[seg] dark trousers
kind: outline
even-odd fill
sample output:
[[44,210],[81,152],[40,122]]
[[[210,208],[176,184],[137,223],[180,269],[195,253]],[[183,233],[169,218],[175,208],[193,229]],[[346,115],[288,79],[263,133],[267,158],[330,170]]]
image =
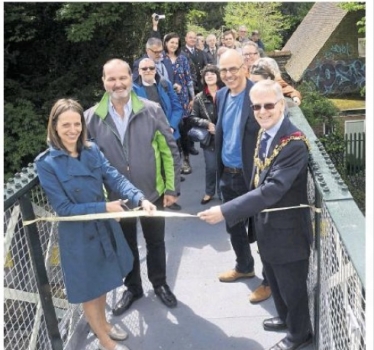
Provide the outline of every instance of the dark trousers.
[[[232,246],[236,256],[236,264],[235,268],[238,272],[245,273],[252,272],[254,269],[254,260],[251,253],[247,229],[245,221],[242,221],[230,227],[226,223],[226,229],[230,236]],[[244,179],[243,174],[239,173],[235,174],[227,173],[223,173],[221,177],[220,184],[221,191],[224,203],[241,195],[248,192]]]
[[217,176],[217,169],[216,154],[215,150],[213,146],[210,146],[210,147],[203,149],[205,164],[205,194],[210,196],[214,196],[217,190],[218,197],[220,197],[221,196],[220,189],[218,185]]
[[308,303],[307,282],[309,260],[301,260],[299,261],[283,264],[273,264],[263,261],[264,270],[271,289],[274,302],[279,316],[288,326],[287,337],[292,341],[297,342],[305,340],[308,335],[311,331],[311,327]]
[[[165,218],[161,217],[141,217],[140,220],[146,245],[147,256],[146,259],[148,273],[148,277],[154,288],[156,288],[166,283],[166,265],[165,238]],[[133,254],[134,258],[133,269],[127,276],[124,283],[127,288],[135,294],[139,294],[143,292],[141,277],[140,264],[137,237],[137,218],[129,218],[127,219],[121,219],[120,224],[125,237]],[[162,196],[152,204],[157,206],[157,210],[163,210],[163,196]]]
[[188,136],[188,132],[191,127],[187,117],[182,119],[179,125],[179,130],[181,135],[180,142],[181,147],[183,155],[184,156],[188,156],[189,154],[190,144],[191,142]]

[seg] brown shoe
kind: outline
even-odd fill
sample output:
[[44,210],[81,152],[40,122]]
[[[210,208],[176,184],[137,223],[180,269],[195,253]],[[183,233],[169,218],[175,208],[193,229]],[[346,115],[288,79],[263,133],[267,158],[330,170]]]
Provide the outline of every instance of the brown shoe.
[[252,303],[258,303],[268,299],[271,295],[272,293],[270,287],[261,284],[261,285],[254,290],[249,296],[249,301]]
[[219,275],[218,277],[221,282],[232,282],[238,280],[236,279],[245,278],[252,278],[255,276],[255,272],[254,271],[247,273],[243,273],[239,272],[234,269],[227,271]]

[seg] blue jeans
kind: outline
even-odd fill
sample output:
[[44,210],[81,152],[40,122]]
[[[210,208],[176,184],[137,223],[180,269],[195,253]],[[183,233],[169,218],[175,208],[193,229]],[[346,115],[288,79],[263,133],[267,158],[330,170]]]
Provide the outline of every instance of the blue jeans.
[[203,149],[205,164],[205,194],[210,196],[214,196],[216,192],[216,188],[218,197],[221,197],[220,189],[217,182],[217,172],[216,153],[214,148],[213,147],[210,147]]
[[[247,230],[246,221],[242,221],[229,228],[226,222],[226,229],[230,236],[232,246],[236,256],[236,264],[235,268],[237,272],[246,273],[254,271],[254,260],[251,253]],[[239,174],[223,173],[220,182],[220,186],[224,203],[229,201],[243,194],[248,192],[243,176],[243,174]]]

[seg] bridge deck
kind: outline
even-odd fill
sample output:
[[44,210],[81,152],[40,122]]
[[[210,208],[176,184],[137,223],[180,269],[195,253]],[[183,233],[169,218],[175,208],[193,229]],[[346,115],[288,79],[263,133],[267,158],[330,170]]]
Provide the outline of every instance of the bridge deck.
[[[244,350],[260,350],[269,348],[285,336],[285,332],[265,332],[262,327],[262,320],[276,315],[272,298],[255,306],[248,302],[248,294],[258,286],[261,280],[262,267],[255,243],[251,247],[255,262],[256,277],[225,284],[218,281],[217,274],[234,266],[234,254],[223,223],[211,226],[195,218],[171,218],[167,220],[166,238],[168,283],[178,299],[178,306],[174,309],[168,309],[157,299],[146,276],[144,237],[139,233],[139,243],[145,296],[134,303],[123,316],[113,317],[110,311],[122,294],[123,286],[107,296],[107,311],[112,323],[116,323],[128,331],[131,336],[123,343],[132,350],[188,350],[225,350],[229,349]],[[204,193],[204,163],[201,149],[199,156],[191,156],[192,174],[185,176],[186,181],[182,183],[182,194],[179,201],[183,212],[194,214],[206,207],[201,205],[200,201]],[[79,329],[79,337],[76,349],[97,350],[97,340],[89,330],[87,324],[82,324]],[[216,205],[220,202],[216,199],[207,205]],[[304,350],[312,350],[314,346],[308,346]]]

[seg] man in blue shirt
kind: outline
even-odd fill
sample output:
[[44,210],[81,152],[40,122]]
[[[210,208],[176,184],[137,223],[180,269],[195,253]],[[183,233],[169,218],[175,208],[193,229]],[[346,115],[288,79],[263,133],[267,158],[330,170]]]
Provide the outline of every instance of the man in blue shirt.
[[[246,79],[246,68],[244,64],[242,55],[234,49],[229,49],[220,57],[220,76],[226,87],[219,90],[216,94],[218,118],[216,129],[216,141],[218,172],[223,201],[227,202],[248,192],[252,174],[254,153],[259,126],[250,107],[249,92],[254,83]],[[236,264],[234,268],[219,275],[219,281],[224,282],[233,282],[240,278],[251,278],[255,276],[254,267],[254,260],[251,254],[250,243],[255,241],[251,220],[238,222],[230,227],[226,223],[226,229],[230,236],[231,243],[236,256]],[[248,223],[248,233],[246,227]]]

